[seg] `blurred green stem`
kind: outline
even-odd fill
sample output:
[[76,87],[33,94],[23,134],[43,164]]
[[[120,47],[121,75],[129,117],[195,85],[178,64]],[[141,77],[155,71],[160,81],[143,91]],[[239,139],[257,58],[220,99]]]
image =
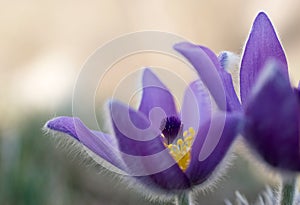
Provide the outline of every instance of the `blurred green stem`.
[[188,193],[184,193],[179,195],[176,197],[176,205],[191,205],[190,202],[189,195]]
[[296,186],[297,180],[296,176],[292,177],[282,177],[283,179],[283,181],[281,193],[281,198],[280,205],[293,205],[295,192],[296,190]]

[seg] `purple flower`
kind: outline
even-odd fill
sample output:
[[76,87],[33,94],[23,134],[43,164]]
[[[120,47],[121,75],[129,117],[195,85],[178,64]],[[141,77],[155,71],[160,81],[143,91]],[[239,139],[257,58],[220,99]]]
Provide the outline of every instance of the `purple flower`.
[[[260,157],[270,165],[281,170],[300,171],[299,110],[300,91],[296,88],[292,88],[288,76],[288,70],[287,61],[282,47],[279,41],[275,31],[269,19],[265,13],[261,12],[256,18],[245,47],[241,62],[240,73],[240,85],[241,105],[238,101],[232,85],[231,76],[223,69],[219,65],[209,68],[205,68],[197,62],[199,58],[207,58],[216,63],[217,58],[206,48],[188,43],[181,43],[174,47],[187,58],[192,63],[207,86],[214,96],[218,96],[219,92],[214,90],[213,79],[208,78],[205,73],[217,70],[219,77],[223,79],[223,84],[225,88],[227,104],[226,110],[230,112],[243,112],[245,121],[243,132],[244,137],[250,146],[258,153]],[[228,59],[225,52],[221,57],[221,64]],[[203,50],[208,54],[204,57]],[[219,99],[214,97],[218,104]]]
[[[237,133],[240,115],[235,114],[217,113],[212,113],[210,98],[201,81],[195,81],[190,84],[185,93],[180,113],[178,113],[172,95],[166,87],[149,69],[145,69],[143,76],[143,95],[138,110],[134,110],[126,105],[119,102],[113,101],[109,103],[109,110],[114,134],[108,134],[88,129],[77,117],[57,117],[47,122],[45,126],[48,130],[54,131],[68,135],[85,148],[88,153],[98,160],[108,162],[113,166],[140,182],[140,184],[155,191],[166,191],[162,193],[175,193],[188,190],[211,179],[214,172],[224,157]],[[204,159],[199,160],[200,151],[212,148],[210,154]],[[219,140],[213,148],[210,144],[215,138]],[[219,133],[213,131],[222,129]],[[220,134],[219,138],[213,134]]]

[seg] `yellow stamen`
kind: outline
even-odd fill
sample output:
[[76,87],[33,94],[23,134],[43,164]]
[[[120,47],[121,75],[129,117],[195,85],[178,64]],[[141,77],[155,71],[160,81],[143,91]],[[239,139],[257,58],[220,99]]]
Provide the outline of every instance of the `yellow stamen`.
[[183,138],[179,138],[176,143],[177,144],[170,144],[166,146],[168,148],[171,155],[174,158],[178,165],[182,170],[182,171],[186,171],[190,163],[191,159],[191,148],[195,135],[195,131],[191,126],[188,130],[183,133]]

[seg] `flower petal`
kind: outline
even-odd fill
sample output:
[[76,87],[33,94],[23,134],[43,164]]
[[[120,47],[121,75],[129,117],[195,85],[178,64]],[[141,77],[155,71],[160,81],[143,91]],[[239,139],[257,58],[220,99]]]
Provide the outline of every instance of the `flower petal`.
[[241,99],[243,104],[245,103],[249,95],[250,91],[255,83],[261,70],[263,69],[267,61],[272,57],[283,64],[284,75],[288,76],[288,72],[287,61],[282,47],[274,29],[269,19],[265,13],[260,12],[254,21],[250,34],[245,46],[241,64],[240,78],[240,82],[241,90],[240,88],[241,95]]
[[300,171],[299,126],[299,111],[298,96],[291,87],[288,79],[284,72],[280,63],[270,62],[264,69],[258,79],[252,90],[246,105],[245,106],[246,123],[244,136],[252,147],[258,152],[263,159],[271,165],[280,169],[286,169],[296,171]]
[[[143,182],[160,188],[169,190],[176,189],[183,189],[188,188],[190,184],[188,179],[171,156],[163,144],[158,124],[150,123],[144,114],[138,111],[134,111],[127,106],[117,102],[111,102],[110,107],[112,122],[116,137],[117,137],[122,157],[128,168],[131,175],[136,176]],[[125,124],[128,129],[123,129]]]
[[197,71],[200,77],[210,91],[216,102],[221,110],[240,110],[241,108],[239,101],[234,90],[233,84],[232,82],[231,75],[224,70],[221,66],[216,55],[212,51],[205,47],[201,46],[194,45],[188,42],[184,42],[175,45],[174,48],[183,55],[187,58]]
[[197,81],[192,82],[188,88],[186,89],[182,106],[181,115],[182,122],[184,131],[191,127],[197,132],[199,128],[199,125],[205,122],[209,119],[210,119],[212,110],[212,103],[208,92],[205,88],[203,84],[200,80],[195,80]]
[[[137,148],[149,146],[149,147],[153,146],[153,142],[157,141],[157,136],[160,136],[161,132],[159,129],[161,123],[154,121],[152,124],[148,119],[142,112],[136,111],[132,109],[126,105],[116,101],[112,101],[110,104],[110,110],[111,118],[115,135],[120,146],[120,150],[126,154],[135,155],[145,156],[150,154],[154,154],[163,150],[163,148],[157,150],[155,146],[152,153],[140,153],[144,150],[140,150]],[[164,118],[162,113],[161,120]]]
[[108,135],[101,132],[90,130],[82,123],[80,119],[73,117],[57,117],[47,122],[45,126],[48,129],[70,135],[72,137],[91,151],[103,159],[107,161],[118,168],[124,171],[125,169],[124,163],[122,162],[121,157],[117,155],[118,149],[111,136]]
[[178,115],[176,109],[173,97],[172,95],[166,87],[150,69],[145,69],[143,75],[143,93],[141,103],[139,107],[139,111],[143,112],[147,117],[153,108],[157,107],[161,108],[165,112],[166,116],[176,116]]
[[202,183],[209,178],[220,163],[224,158],[231,145],[237,134],[240,128],[241,116],[239,113],[217,113],[209,120],[201,126],[199,131],[195,139],[191,149],[191,162],[186,172],[187,175],[191,181],[192,184],[195,185]]

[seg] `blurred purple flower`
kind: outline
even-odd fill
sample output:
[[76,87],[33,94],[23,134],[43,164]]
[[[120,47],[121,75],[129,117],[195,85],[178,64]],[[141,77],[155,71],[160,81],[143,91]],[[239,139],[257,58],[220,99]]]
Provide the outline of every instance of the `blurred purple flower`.
[[[149,69],[145,69],[143,76],[143,93],[139,109],[135,110],[122,103],[114,101],[109,103],[109,108],[114,135],[111,135],[88,129],[77,117],[58,117],[49,121],[45,124],[46,129],[69,135],[78,143],[84,146],[90,154],[100,158],[138,180],[143,185],[153,190],[166,191],[162,193],[175,193],[189,189],[204,182],[212,178],[212,174],[216,169],[224,157],[231,145],[237,133],[239,119],[240,115],[222,113],[212,114],[210,98],[207,92],[200,81],[193,81],[185,91],[181,113],[177,112],[173,97],[167,88]],[[210,129],[214,130],[215,127],[221,127],[223,131],[216,146],[205,160],[199,161],[199,155],[200,151],[203,147]],[[164,111],[163,115],[160,111]],[[214,120],[215,123],[210,123]]]
[[[300,171],[299,108],[300,92],[298,88],[292,88],[289,82],[287,61],[282,47],[274,29],[269,19],[265,13],[261,12],[256,18],[245,47],[241,62],[240,75],[240,85],[241,105],[238,101],[233,87],[230,74],[218,66],[207,68],[198,63],[198,57],[203,51],[207,53],[212,62],[217,62],[216,57],[213,53],[206,48],[188,43],[181,43],[176,45],[175,49],[184,55],[194,66],[214,97],[218,104],[220,104],[218,97],[219,93],[215,89],[211,79],[206,75],[213,70],[217,70],[219,75],[223,80],[225,88],[227,104],[226,110],[230,112],[243,112],[245,121],[243,132],[244,137],[253,149],[258,153],[260,157],[270,165],[281,170]],[[221,64],[229,59],[225,52],[220,57]]]

